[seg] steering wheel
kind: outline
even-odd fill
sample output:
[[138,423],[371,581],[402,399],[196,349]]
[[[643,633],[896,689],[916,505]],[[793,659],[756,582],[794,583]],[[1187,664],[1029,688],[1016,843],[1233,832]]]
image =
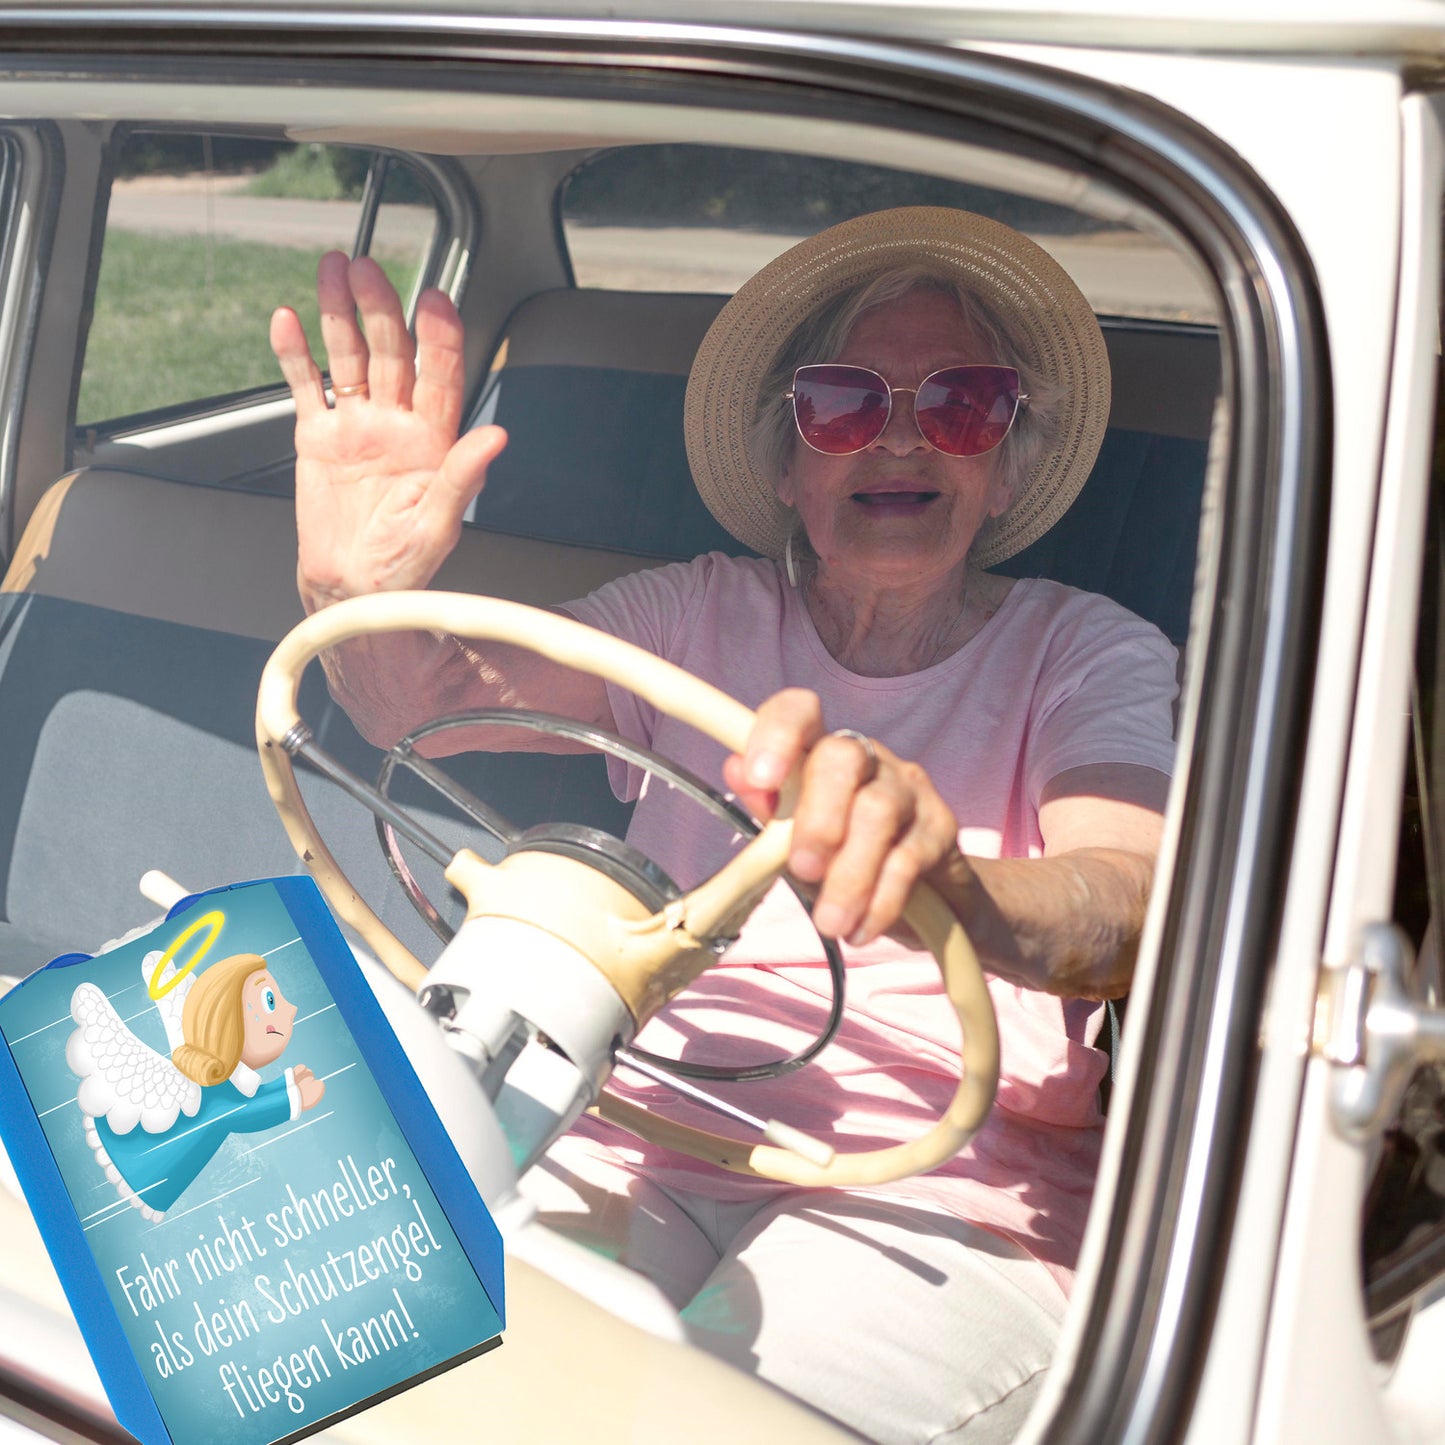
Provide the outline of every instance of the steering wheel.
[[[744,838],[756,837],[762,825],[724,794],[662,755],[597,726],[552,713],[516,708],[489,708],[450,715],[420,725],[394,744],[383,760],[375,789],[390,802],[389,786],[398,766],[409,771],[508,848],[544,847],[601,862],[629,876],[630,886],[657,910],[680,895],[681,890],[652,860],[611,835],[577,824],[545,824],[522,832],[417,751],[418,742],[456,728],[506,727],[569,740],[636,766],[713,814]],[[806,1046],[784,1058],[738,1067],[703,1064],[654,1054],[632,1043],[628,1057],[678,1078],[737,1083],[781,1076],[809,1063],[833,1040],[842,1021],[846,989],[845,964],[835,939],[817,934],[828,965],[832,987],[827,1020]],[[374,821],[379,844],[392,874],[424,922],[445,946],[457,935],[419,883],[400,848],[395,824],[378,813]],[[802,886],[785,874],[783,879],[811,920],[811,905]],[[448,859],[444,846],[431,853],[435,862],[445,865]]]
[[[281,641],[263,671],[257,700],[257,742],[268,790],[295,849],[338,914],[355,929],[398,978],[415,992],[424,986],[428,972],[359,897],[316,830],[297,783],[292,760],[298,753],[333,778],[343,772],[314,743],[297,709],[301,673],[320,653],[352,638],[390,631],[421,630],[515,645],[623,687],[735,752],[742,752],[755,717],[746,706],[660,657],[563,616],[501,599],[440,592],[396,592],[349,599],[311,615]],[[467,847],[456,852],[444,872],[466,901],[468,918],[506,918],[554,936],[590,961],[621,999],[639,1028],[716,958],[714,940],[731,937],[787,864],[797,775],[784,786],[778,816],[709,879],[654,912],[622,883],[576,857],[528,849],[490,865]],[[820,1165],[773,1144],[749,1144],[661,1118],[605,1093],[598,1112],[643,1138],[727,1169],[803,1186],[870,1185],[928,1171],[954,1156],[981,1126],[993,1101],[998,1078],[998,1037],[992,1005],[976,954],[957,919],[932,889],[919,882],[905,907],[903,917],[936,960],[962,1030],[959,1083],[941,1118],[915,1140],[881,1149],[840,1154]],[[392,820],[406,826],[405,814],[392,807]]]

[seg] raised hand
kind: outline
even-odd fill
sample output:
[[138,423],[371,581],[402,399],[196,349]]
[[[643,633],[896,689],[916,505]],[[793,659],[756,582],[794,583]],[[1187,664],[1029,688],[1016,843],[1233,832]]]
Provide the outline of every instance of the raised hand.
[[444,293],[429,290],[417,301],[414,343],[397,294],[376,262],[331,252],[317,268],[321,326],[336,402],[330,407],[302,325],[290,307],[275,311],[269,339],[296,403],[298,586],[308,611],[355,594],[426,586],[456,543],[465,511],[485,483],[486,469],[506,444],[500,427],[481,427],[458,438],[464,383],[463,330],[456,308]]

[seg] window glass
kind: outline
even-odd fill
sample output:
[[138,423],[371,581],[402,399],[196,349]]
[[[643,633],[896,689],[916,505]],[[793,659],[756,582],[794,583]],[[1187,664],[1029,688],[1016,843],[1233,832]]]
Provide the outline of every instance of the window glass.
[[[269,314],[282,299],[297,305],[315,337],[314,277],[317,259],[328,248],[353,252],[359,238],[409,297],[427,263],[438,221],[437,208],[418,172],[399,159],[356,148],[223,136],[138,132],[127,136],[117,160],[76,412],[81,427],[277,384],[281,381],[267,341]],[[364,206],[369,171],[384,162],[377,204]]]
[[[1117,315],[1132,286],[1135,310],[1182,311],[1158,277],[1194,278],[1187,258],[1136,232],[1126,234],[1084,212],[1025,194],[811,156],[688,144],[612,148],[571,171],[563,189],[562,221],[577,286],[556,286],[520,299],[508,316],[472,420],[503,425],[510,438],[466,520],[489,531],[668,560],[742,548],[707,511],[693,482],[683,427],[688,373],[697,348],[733,288],[801,237],[850,218],[902,203],[972,208],[1043,238],[1098,309],[1118,304],[1104,320],[1113,383],[1109,430],[1086,488],[1057,527],[1002,567],[1013,575],[1042,576],[1112,597],[1181,643],[1188,632],[1201,498],[1219,379],[1219,339],[1213,327],[1171,318]],[[1153,280],[1140,281],[1142,255],[1154,258]]]
[[814,156],[724,147],[675,144],[619,148],[590,159],[570,176],[561,199],[564,231],[577,285],[604,289],[728,293],[801,237],[865,212],[901,205],[947,205],[977,211],[1027,232],[1066,267],[1099,313],[1161,320],[1214,323],[1213,299],[1193,267],[1162,239],[1075,210],[984,186]]

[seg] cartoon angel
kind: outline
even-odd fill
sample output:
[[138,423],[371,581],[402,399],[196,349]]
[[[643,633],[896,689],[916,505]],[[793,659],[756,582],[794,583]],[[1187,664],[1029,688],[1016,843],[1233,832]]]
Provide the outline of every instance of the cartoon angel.
[[175,973],[171,962],[155,983],[162,955],[153,951],[142,962],[141,971],[160,1012],[172,1053],[169,1060],[135,1037],[94,983],[81,984],[72,995],[71,1013],[78,1026],[67,1041],[66,1061],[81,1081],[77,1098],[85,1119],[86,1139],[117,1192],[150,1219],[159,1219],[202,1170],[230,1133],[263,1131],[291,1120],[320,1101],[326,1086],[304,1066],[289,1067],[283,1075],[263,1084],[256,1071],[280,1057],[289,1042],[297,1007],[285,999],[262,957],[253,953],[230,956],[162,991]]

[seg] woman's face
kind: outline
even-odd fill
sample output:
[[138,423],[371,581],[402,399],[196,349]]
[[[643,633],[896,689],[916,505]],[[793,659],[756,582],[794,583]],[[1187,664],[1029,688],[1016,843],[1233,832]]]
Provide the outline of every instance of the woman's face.
[[[963,562],[981,525],[1007,508],[1011,498],[1000,476],[1003,445],[979,457],[953,457],[932,449],[914,423],[911,391],[895,395],[891,416],[881,436],[863,451],[846,457],[818,454],[798,439],[777,491],[780,499],[798,511],[820,564],[820,574],[830,582],[863,586],[944,585]],[[825,360],[869,367],[895,387],[915,388],[927,375],[945,366],[997,362],[968,331],[956,301],[937,291],[916,290],[863,312],[838,354]]]
[[253,1069],[269,1064],[280,1056],[289,1042],[297,1007],[286,1000],[267,970],[262,970],[250,975],[243,986],[241,997],[243,1020],[243,1045],[241,1061]]

